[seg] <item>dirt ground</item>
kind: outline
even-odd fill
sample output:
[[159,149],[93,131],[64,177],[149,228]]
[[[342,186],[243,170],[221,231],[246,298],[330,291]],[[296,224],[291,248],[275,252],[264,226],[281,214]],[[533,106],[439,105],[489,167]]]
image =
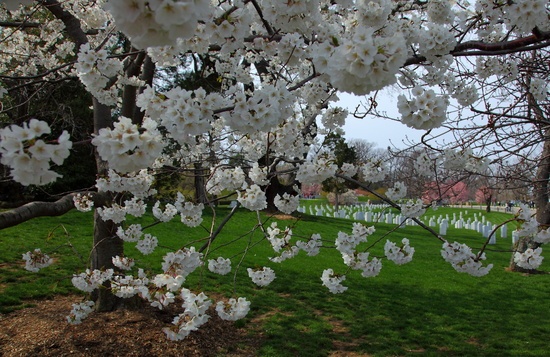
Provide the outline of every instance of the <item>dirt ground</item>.
[[80,302],[81,298],[74,296],[61,296],[53,300],[44,300],[33,302],[36,306],[20,310],[4,315],[0,315],[0,356],[6,357],[17,356],[146,356],[187,356],[257,356],[256,352],[261,341],[249,336],[246,330],[237,328],[234,323],[219,319],[215,311],[210,311],[210,320],[197,331],[192,332],[185,340],[176,342],[168,341],[161,327],[169,326],[175,312],[167,312],[148,307],[135,311],[122,310],[101,314],[93,313],[79,325],[69,325],[64,318],[70,311],[73,303]]

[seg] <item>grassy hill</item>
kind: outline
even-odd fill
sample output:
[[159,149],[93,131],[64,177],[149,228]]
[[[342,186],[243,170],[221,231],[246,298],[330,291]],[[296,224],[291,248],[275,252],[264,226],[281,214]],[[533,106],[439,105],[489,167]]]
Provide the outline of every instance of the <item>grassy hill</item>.
[[[209,258],[232,257],[233,272],[225,277],[213,274],[204,267],[190,276],[185,285],[192,290],[228,296],[245,296],[252,301],[252,311],[246,319],[237,323],[255,333],[261,333],[265,339],[258,356],[324,356],[338,343],[344,350],[376,356],[401,355],[510,356],[541,356],[547,353],[547,337],[550,333],[550,312],[545,304],[550,290],[550,276],[544,274],[527,276],[506,271],[511,254],[511,239],[500,239],[487,250],[488,262],[495,264],[493,270],[485,277],[477,278],[455,272],[440,256],[441,242],[419,227],[406,226],[386,236],[396,226],[376,222],[376,232],[359,250],[367,248],[375,242],[380,242],[370,249],[372,255],[381,257],[386,239],[397,242],[406,236],[416,250],[413,262],[400,267],[384,259],[380,276],[366,279],[357,271],[348,271],[337,251],[331,248],[339,231],[350,233],[352,221],[307,215],[269,217],[240,209],[209,250]],[[38,219],[0,232],[0,311],[4,313],[25,306],[25,300],[74,292],[69,281],[72,273],[85,268],[91,246],[92,215],[72,212],[62,217]],[[154,255],[144,256],[128,244],[127,254],[137,259],[136,264],[152,271],[160,271],[161,257],[168,251],[191,245],[200,247],[208,235],[207,229],[190,229],[175,220],[169,224],[153,226],[148,232],[158,237],[159,247]],[[295,239],[303,239],[320,232],[325,247],[317,257],[308,257],[302,252],[296,257],[278,264],[269,261],[268,257],[276,255],[256,224],[261,221],[267,226],[276,220],[280,227],[291,226]],[[37,247],[56,258],[56,264],[37,273],[24,271],[21,254]],[[327,267],[348,277],[343,284],[350,288],[343,294],[333,295],[321,284],[320,275]],[[267,288],[257,288],[248,277],[245,268],[268,266],[275,270],[277,277]],[[486,241],[478,232],[449,228],[447,240],[469,244],[476,252]],[[458,214],[459,209],[445,208],[428,214]],[[505,221],[510,215],[494,213],[486,219]],[[222,208],[217,216],[219,220],[230,211]],[[209,227],[212,215],[206,214],[204,226]],[[550,267],[546,261],[540,269],[548,271]],[[144,220],[152,223],[151,216]]]

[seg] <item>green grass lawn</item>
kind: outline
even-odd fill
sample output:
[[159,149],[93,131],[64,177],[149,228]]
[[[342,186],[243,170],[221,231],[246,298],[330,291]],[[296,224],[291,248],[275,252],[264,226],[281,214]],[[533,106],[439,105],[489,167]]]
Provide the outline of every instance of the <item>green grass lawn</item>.
[[[261,334],[265,338],[259,356],[324,356],[337,349],[377,356],[439,355],[452,356],[539,356],[547,354],[547,337],[550,333],[550,310],[544,305],[550,290],[550,275],[526,276],[505,271],[510,259],[511,239],[497,239],[497,244],[488,246],[487,257],[494,267],[488,276],[477,278],[458,273],[440,257],[441,243],[419,227],[403,227],[388,237],[382,234],[395,226],[376,223],[376,232],[365,246],[380,239],[380,244],[371,249],[371,255],[383,256],[383,245],[387,239],[397,242],[406,236],[416,250],[413,262],[400,267],[386,260],[378,277],[365,279],[356,271],[347,272],[338,252],[331,248],[339,231],[351,232],[352,221],[347,220],[303,215],[298,219],[278,221],[281,228],[292,224],[295,236],[308,237],[313,233],[321,233],[326,248],[316,257],[307,257],[303,252],[296,258],[276,264],[266,258],[275,255],[259,230],[250,230],[257,221],[255,213],[239,210],[214,243],[209,253],[209,258],[233,257],[233,272],[225,277],[213,274],[203,267],[188,278],[186,285],[193,290],[218,293],[228,296],[246,296],[252,303],[252,311],[246,319],[236,323],[248,328],[251,334]],[[91,245],[92,215],[75,212],[61,217],[34,220],[0,232],[0,311],[4,313],[26,305],[26,300],[73,292],[69,279],[74,271],[84,270]],[[135,257],[140,265],[154,271],[160,271],[160,259],[164,253],[192,244],[199,248],[208,231],[201,229],[188,229],[176,220],[168,224],[155,226],[148,231],[158,237],[160,246],[155,255],[143,256],[129,245],[126,254]],[[56,259],[56,264],[36,273],[25,272],[21,258],[22,253],[38,247]],[[330,267],[337,273],[348,274],[344,285],[350,287],[344,294],[333,295],[321,284],[321,272]],[[247,278],[246,267],[268,266],[276,270],[277,278],[268,287],[258,288]],[[478,232],[449,228],[447,240],[467,243],[476,251],[484,244],[484,238]],[[494,213],[490,218],[502,222],[511,216]],[[430,214],[451,214],[457,210],[444,208]],[[206,213],[204,225],[209,225],[212,216]],[[219,219],[228,213],[228,209],[221,209]],[[547,260],[540,269],[550,271]]]

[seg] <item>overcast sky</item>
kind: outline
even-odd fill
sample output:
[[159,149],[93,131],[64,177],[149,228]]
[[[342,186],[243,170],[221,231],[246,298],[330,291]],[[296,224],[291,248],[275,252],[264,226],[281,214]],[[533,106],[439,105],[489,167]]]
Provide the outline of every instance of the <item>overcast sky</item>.
[[[383,148],[390,146],[404,147],[409,145],[404,144],[403,141],[408,142],[407,138],[411,141],[418,143],[425,131],[413,129],[395,121],[380,119],[376,119],[371,116],[364,119],[357,119],[350,114],[347,119],[344,127],[346,139],[363,139],[369,142],[376,143],[378,147]],[[399,114],[397,110],[397,95],[385,95],[377,98],[379,111],[386,111],[388,115],[398,118]],[[367,97],[358,97],[345,93],[341,93],[338,105],[346,109],[352,113],[361,102],[367,103]]]

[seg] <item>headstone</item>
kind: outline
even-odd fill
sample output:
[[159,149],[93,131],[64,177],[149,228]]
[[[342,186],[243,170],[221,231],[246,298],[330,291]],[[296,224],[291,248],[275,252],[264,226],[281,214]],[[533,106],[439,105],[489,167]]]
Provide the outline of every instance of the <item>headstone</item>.
[[442,220],[439,229],[439,234],[442,235],[446,235],[447,233],[448,223],[447,219],[443,219],[445,220]]
[[501,225],[500,234],[501,238],[507,238],[507,225],[503,225],[502,227]]
[[514,245],[518,242],[519,238],[519,232],[516,230],[512,232],[512,244]]
[[365,215],[364,212],[360,211],[356,211],[354,216],[355,220],[363,220],[365,219]]
[[365,220],[368,222],[372,222],[373,215],[372,211],[367,211],[366,214],[366,216]]
[[456,221],[454,227],[455,225],[455,228],[459,229],[463,229],[464,227],[464,223],[462,219],[460,219]]

